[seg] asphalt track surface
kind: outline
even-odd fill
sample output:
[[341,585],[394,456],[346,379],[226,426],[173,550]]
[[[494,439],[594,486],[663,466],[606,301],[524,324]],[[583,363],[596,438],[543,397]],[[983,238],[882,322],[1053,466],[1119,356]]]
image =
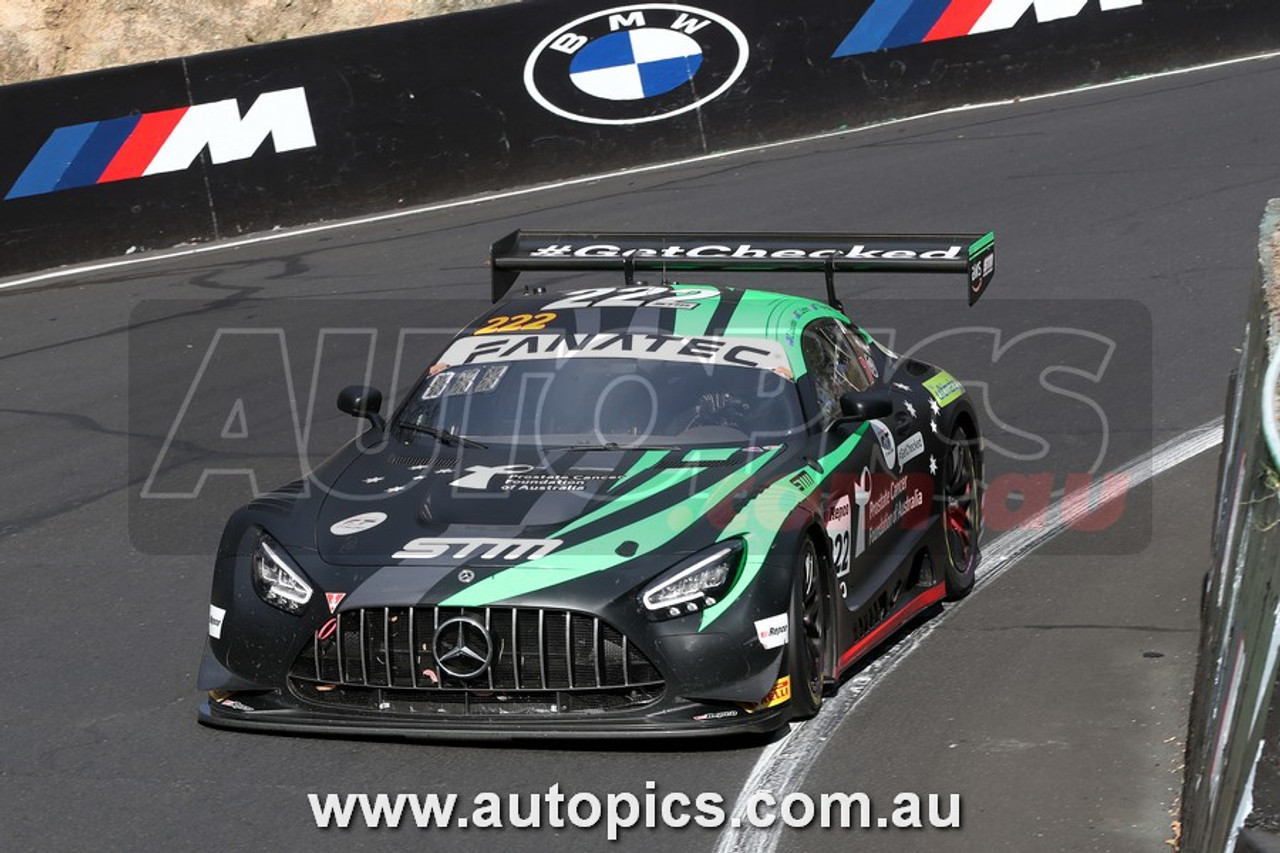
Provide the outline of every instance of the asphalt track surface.
[[[711,851],[717,830],[632,830],[607,846],[602,829],[323,831],[314,828],[306,793],[538,793],[558,782],[565,793],[719,792],[730,806],[765,744],[473,746],[246,735],[198,727],[194,678],[204,636],[212,552],[221,518],[242,496],[229,486],[204,493],[187,527],[136,496],[216,327],[306,323],[335,326],[404,321],[407,304],[423,325],[455,325],[484,306],[486,244],[513,228],[943,231],[997,230],[1000,272],[983,303],[966,311],[959,282],[939,278],[864,281],[845,301],[864,326],[896,331],[899,346],[946,327],[998,327],[1006,336],[1034,330],[1037,347],[1003,360],[966,337],[942,342],[951,371],[971,384],[989,380],[990,474],[1050,472],[1059,487],[1067,473],[1113,469],[1222,412],[1227,372],[1235,364],[1261,209],[1280,189],[1273,129],[1280,125],[1280,60],[1273,59],[1056,98],[949,115],[722,160],[562,188],[503,201],[82,276],[0,294],[2,513],[0,836],[6,849],[284,849],[643,850],[661,844]],[[961,830],[785,830],[779,850],[1163,850],[1177,787],[1196,640],[1198,588],[1208,564],[1216,453],[1206,453],[1136,489],[1104,531],[1071,531],[1030,556],[967,602],[882,680],[839,726],[801,784],[806,792],[865,791],[885,813],[898,790],[962,795]],[[259,359],[224,359],[219,382],[243,396],[263,477],[289,470],[270,437],[288,422],[271,414],[275,389]],[[329,403],[338,384],[363,378],[325,369],[311,437],[316,459],[352,428]],[[1088,377],[1090,340],[1113,340],[1114,360]],[[1056,394],[1040,382],[1051,365],[1078,368],[1058,377]],[[802,280],[788,286],[817,295],[821,282]],[[214,440],[209,458],[235,453]]]

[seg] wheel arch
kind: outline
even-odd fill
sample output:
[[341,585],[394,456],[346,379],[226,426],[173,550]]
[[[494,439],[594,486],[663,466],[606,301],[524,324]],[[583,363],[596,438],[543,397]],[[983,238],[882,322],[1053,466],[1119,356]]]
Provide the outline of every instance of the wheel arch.
[[839,642],[844,625],[839,621],[841,608],[837,607],[837,600],[833,592],[836,587],[833,567],[834,563],[830,541],[821,522],[821,517],[815,514],[810,519],[804,533],[813,543],[822,564],[820,579],[823,586],[823,597],[825,602],[827,631],[824,640],[826,651],[824,658],[823,675],[828,684],[834,684],[836,663],[841,650]]
[[945,430],[947,438],[958,428],[963,428],[973,442],[973,452],[980,482],[985,477],[984,450],[982,437],[978,422],[977,414],[969,398],[966,396],[957,403],[957,408],[946,424]]

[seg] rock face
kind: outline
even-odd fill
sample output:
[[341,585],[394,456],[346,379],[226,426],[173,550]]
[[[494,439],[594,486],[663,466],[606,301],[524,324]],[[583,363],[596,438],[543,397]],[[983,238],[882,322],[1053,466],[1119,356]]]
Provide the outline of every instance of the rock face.
[[29,80],[354,28],[372,26],[502,3],[511,0],[22,0],[0,3],[0,85]]

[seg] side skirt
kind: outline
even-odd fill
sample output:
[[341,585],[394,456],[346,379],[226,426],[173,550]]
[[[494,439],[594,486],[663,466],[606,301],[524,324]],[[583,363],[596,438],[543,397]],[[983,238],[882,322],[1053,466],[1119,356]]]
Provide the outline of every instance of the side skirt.
[[914,617],[930,607],[942,601],[946,595],[945,582],[939,582],[934,586],[905,599],[898,607],[888,613],[867,633],[855,642],[841,654],[836,662],[835,675],[837,679],[854,664]]

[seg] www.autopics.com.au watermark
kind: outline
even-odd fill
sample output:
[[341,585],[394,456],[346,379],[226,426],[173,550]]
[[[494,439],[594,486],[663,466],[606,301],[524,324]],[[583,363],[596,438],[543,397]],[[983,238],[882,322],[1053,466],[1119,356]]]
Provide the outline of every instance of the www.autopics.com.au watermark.
[[[429,373],[453,338],[484,306],[469,300],[305,300],[231,305],[213,310],[187,301],[147,301],[135,307],[130,338],[130,536],[135,548],[155,554],[207,554],[216,543],[222,522],[234,508],[285,483],[304,479],[304,489],[325,487],[306,475],[337,448],[363,433],[370,424],[338,411],[333,403],[339,389],[351,385],[382,387],[389,417],[410,390],[430,395]],[[1146,307],[1128,300],[989,300],[967,314],[950,299],[872,302],[875,317],[855,317],[900,360],[885,382],[919,382],[905,372],[909,359],[942,366],[960,381],[976,409],[986,461],[984,523],[990,533],[1046,524],[1066,505],[1083,504],[1091,511],[1070,513],[1074,529],[1093,535],[1099,553],[1133,552],[1145,547],[1150,531],[1150,508],[1105,474],[1152,446],[1152,325]],[[620,444],[680,445],[672,421],[684,426],[691,407],[670,387],[639,374],[611,376],[594,397],[562,395],[555,382],[567,361],[551,357],[536,364],[521,356],[518,369],[477,371],[466,380],[483,392],[518,380],[512,423],[523,418],[534,425],[524,438],[547,450],[566,445],[551,414],[572,413],[578,440],[607,442],[620,434],[609,420],[620,412],[639,413]],[[419,433],[393,450],[400,459],[430,458],[401,488],[444,469],[459,498],[492,500],[515,488],[608,489],[611,471],[564,482],[545,453],[542,467],[462,446],[440,453],[433,438]],[[699,417],[718,427],[745,409],[776,407],[795,389],[772,373],[732,401],[721,380],[756,356],[692,337],[655,334],[627,345],[702,363],[706,373]],[[440,393],[438,401],[454,406],[448,425],[465,436],[475,394]],[[788,435],[756,426],[738,435],[719,433],[729,443],[760,447],[787,441]],[[547,336],[533,313],[510,339]],[[511,367],[517,359],[499,357],[486,363]],[[1120,496],[1099,507],[1101,494]]]
[[833,792],[812,796],[797,791],[780,797],[766,790],[747,796],[741,814],[730,814],[720,793],[657,792],[655,782],[649,781],[644,794],[621,792],[599,795],[589,792],[567,794],[555,783],[545,793],[517,794],[479,793],[466,802],[456,793],[435,794],[308,793],[307,798],[317,829],[394,828],[493,830],[508,829],[603,829],[607,841],[617,841],[625,830],[698,827],[715,830],[722,827],[765,829],[780,825],[793,829],[898,830],[961,829],[963,805],[959,794],[901,792],[892,797],[891,807],[878,809],[870,796],[861,792]]

